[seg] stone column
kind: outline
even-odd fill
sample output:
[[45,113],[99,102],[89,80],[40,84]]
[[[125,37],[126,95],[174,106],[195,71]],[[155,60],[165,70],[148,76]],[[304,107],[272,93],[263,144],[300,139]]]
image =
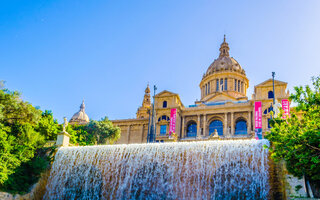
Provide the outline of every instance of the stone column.
[[128,142],[126,143],[130,144],[130,126],[132,125],[128,125],[127,134],[127,140]]
[[197,137],[200,136],[201,131],[200,130],[200,115],[198,115],[197,128]]
[[250,136],[251,132],[251,111],[249,111],[248,114],[248,133]]
[[231,112],[231,135],[233,136],[235,132],[234,131],[234,112]]
[[241,93],[244,93],[244,85],[242,80],[241,85]]
[[184,129],[185,125],[184,126],[185,122],[185,119],[183,115],[182,119],[182,123],[181,132],[181,138],[185,138],[185,133]]
[[228,127],[227,120],[227,111],[225,114],[224,124],[223,131],[224,129],[223,133],[225,137],[227,134]]
[[204,114],[203,117],[203,136],[206,136],[206,114]]

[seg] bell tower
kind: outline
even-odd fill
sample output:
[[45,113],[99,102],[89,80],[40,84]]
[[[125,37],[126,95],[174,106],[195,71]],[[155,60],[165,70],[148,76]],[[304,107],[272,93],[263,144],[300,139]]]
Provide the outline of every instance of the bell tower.
[[139,118],[143,118],[147,119],[149,116],[149,111],[151,107],[150,91],[149,84],[148,84],[145,90],[145,93],[144,98],[142,104],[142,106],[138,108],[138,110],[136,114],[136,116],[139,120]]

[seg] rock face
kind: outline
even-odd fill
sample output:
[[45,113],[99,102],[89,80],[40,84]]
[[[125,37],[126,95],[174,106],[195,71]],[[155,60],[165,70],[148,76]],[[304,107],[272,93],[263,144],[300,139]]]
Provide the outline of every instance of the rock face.
[[42,173],[41,177],[37,183],[32,187],[29,193],[23,195],[19,195],[19,194],[14,195],[4,192],[0,192],[0,200],[42,200],[44,195],[48,178],[50,174],[50,170],[45,171],[47,172]]

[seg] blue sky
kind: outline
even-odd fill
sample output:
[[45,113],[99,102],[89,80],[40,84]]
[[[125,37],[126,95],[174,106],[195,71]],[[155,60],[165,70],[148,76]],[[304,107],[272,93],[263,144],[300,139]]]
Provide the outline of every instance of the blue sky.
[[258,1],[141,1],[82,1],[50,0],[42,1],[1,0],[0,5],[0,80],[5,80],[8,89],[20,91],[24,100],[28,101],[44,110],[52,110],[55,116],[61,123],[64,116],[70,119],[73,114],[78,111],[83,97],[86,103],[86,111],[90,118],[97,120],[105,116],[113,119],[134,118],[137,109],[141,104],[147,83],[158,85],[158,91],[167,90],[178,93],[186,106],[194,103],[200,96],[199,84],[203,74],[218,55],[220,45],[225,33],[230,47],[230,53],[245,70],[250,82],[249,99],[253,91],[253,87],[271,77],[271,72],[276,71],[276,79],[287,82],[289,90],[293,91],[293,86],[310,84],[311,76],[320,75],[320,65],[317,61],[320,51],[320,0]]

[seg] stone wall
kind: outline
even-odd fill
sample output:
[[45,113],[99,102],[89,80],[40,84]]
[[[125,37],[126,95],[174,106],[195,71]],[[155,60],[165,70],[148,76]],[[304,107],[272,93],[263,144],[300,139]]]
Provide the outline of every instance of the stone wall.
[[14,195],[4,192],[0,192],[0,199],[3,200],[42,200],[43,196],[44,196],[46,187],[47,181],[50,175],[50,170],[48,170],[41,174],[41,178],[39,180],[31,189],[29,193],[23,195],[19,195],[19,194]]

